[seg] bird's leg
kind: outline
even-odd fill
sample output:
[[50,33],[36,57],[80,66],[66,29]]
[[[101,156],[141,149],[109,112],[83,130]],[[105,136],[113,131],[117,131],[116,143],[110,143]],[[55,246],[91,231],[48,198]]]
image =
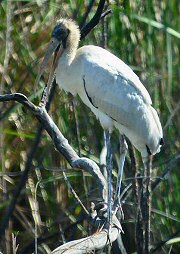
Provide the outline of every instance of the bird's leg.
[[120,199],[120,194],[121,186],[123,171],[124,166],[125,158],[127,151],[128,147],[125,139],[124,136],[121,135],[120,138],[120,159],[118,172],[116,188],[115,197],[113,207],[113,214],[117,214],[116,213],[120,206],[121,208]]
[[54,70],[54,68],[52,68],[49,76],[48,82],[43,91],[43,92],[40,103],[39,102],[39,106],[43,107],[43,106],[45,107],[48,100],[50,89],[55,77]]
[[107,170],[107,174],[108,190],[108,202],[107,217],[107,221],[110,226],[111,224],[111,218],[112,202],[111,204],[112,196],[112,156],[111,147],[110,138],[110,134],[109,130],[105,130],[104,134],[105,138],[105,145],[107,149],[106,164]]
[[146,159],[144,158],[143,157],[144,171],[144,177],[142,187],[142,210],[142,214],[144,226],[144,245],[145,253],[149,254],[150,252],[150,226],[151,208],[151,197],[152,193],[151,186],[152,165],[152,155],[149,154]]
[[49,96],[47,84],[44,88],[41,98],[41,100],[39,104],[40,107],[45,107],[48,100],[48,94]]

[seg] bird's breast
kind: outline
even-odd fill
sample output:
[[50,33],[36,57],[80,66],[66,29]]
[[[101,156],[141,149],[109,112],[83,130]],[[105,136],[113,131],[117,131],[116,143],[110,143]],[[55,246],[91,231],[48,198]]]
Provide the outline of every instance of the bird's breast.
[[67,92],[69,92],[74,95],[76,95],[77,94],[79,89],[78,85],[80,82],[80,75],[78,68],[74,65],[67,65],[60,62],[56,70],[56,81],[57,83],[60,87],[61,88]]

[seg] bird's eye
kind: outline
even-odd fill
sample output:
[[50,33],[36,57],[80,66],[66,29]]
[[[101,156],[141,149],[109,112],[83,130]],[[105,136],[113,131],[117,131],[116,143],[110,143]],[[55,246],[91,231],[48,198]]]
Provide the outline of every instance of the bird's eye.
[[54,37],[59,40],[60,40],[60,27],[59,26],[55,26],[55,27],[52,33],[52,37]]

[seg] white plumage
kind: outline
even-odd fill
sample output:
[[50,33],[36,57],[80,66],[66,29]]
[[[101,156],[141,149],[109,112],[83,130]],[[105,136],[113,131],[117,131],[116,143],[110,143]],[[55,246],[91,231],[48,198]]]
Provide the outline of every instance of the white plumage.
[[[100,121],[104,129],[110,131],[115,127],[119,130],[119,132],[129,138],[133,145],[140,151],[144,163],[148,155],[158,153],[163,142],[163,138],[162,129],[159,118],[156,111],[151,105],[152,104],[150,96],[146,89],[140,81],[137,75],[121,60],[106,50],[96,46],[85,46],[78,49],[80,35],[80,31],[77,25],[72,20],[62,19],[57,22],[52,34],[52,39],[45,56],[36,80],[36,87],[38,83],[51,55],[55,52],[54,62],[49,81],[48,86],[51,84],[51,80],[55,70],[56,76],[56,81],[62,89],[75,95],[79,95],[82,100],[93,112]],[[119,169],[117,179],[116,192],[112,211],[115,215],[120,205],[119,200],[122,176],[127,147],[123,136],[121,142],[122,149],[120,157]],[[111,199],[112,195],[111,188],[111,162],[107,165],[108,181],[108,213],[107,220],[110,224],[111,218]],[[108,150],[107,155],[110,154],[109,144],[110,144],[109,132],[105,132],[106,142]],[[108,155],[106,160],[109,161],[110,156]]]
[[80,36],[80,31],[73,21],[64,19],[57,21],[57,25],[54,30],[54,37],[56,36],[56,32],[58,25],[60,30],[68,28],[69,33],[64,42],[65,46],[64,47],[56,69],[56,80],[60,87],[69,92],[75,95],[78,94],[82,100],[93,112],[100,121],[104,129],[108,129],[111,130],[114,126],[119,130],[121,134],[124,134],[141,153],[143,158],[148,155],[148,151],[154,154],[160,151],[160,147],[163,141],[162,129],[159,118],[156,111],[151,105],[152,104],[150,96],[146,89],[140,81],[137,75],[133,72],[131,68],[118,58],[106,50],[96,46],[84,46],[78,49],[77,49]]
[[[74,95],[78,94],[82,100],[94,113],[100,121],[103,128],[111,131],[114,126],[130,140],[135,147],[140,151],[143,158],[147,157],[150,154],[154,154],[158,153],[163,142],[163,135],[160,121],[156,111],[151,105],[152,104],[150,96],[146,89],[132,69],[121,60],[106,50],[96,46],[85,46],[78,49],[80,37],[80,31],[77,25],[72,20],[66,19],[59,19],[54,29],[52,35],[52,40],[47,51],[36,80],[37,85],[46,65],[53,52],[56,50],[54,65],[52,72],[56,72],[56,80],[60,87]],[[57,49],[60,44],[60,49]]]

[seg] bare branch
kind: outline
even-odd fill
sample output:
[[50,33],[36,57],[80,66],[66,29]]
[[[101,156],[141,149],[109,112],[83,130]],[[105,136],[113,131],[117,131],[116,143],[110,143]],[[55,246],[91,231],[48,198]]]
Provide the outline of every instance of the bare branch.
[[101,232],[98,232],[91,236],[77,240],[69,242],[59,247],[52,252],[52,254],[78,254],[89,253],[90,249],[92,251],[103,249],[103,248],[116,240],[119,234],[119,230],[117,228],[113,227],[109,232],[109,235],[106,230],[102,230]]
[[43,107],[36,106],[31,102],[28,99],[25,95],[19,93],[16,93],[12,94],[0,95],[0,100],[1,102],[6,101],[17,101],[19,102],[28,108],[36,117],[46,130],[52,139],[56,148],[66,159],[73,168],[75,167],[80,168],[84,168],[96,179],[99,186],[100,192],[100,193],[102,200],[106,200],[106,183],[104,178],[97,164],[91,160],[87,158],[80,158],[77,154],[72,148],[69,144],[68,141],[62,134],[51,118],[48,114],[45,108]]
[[[87,158],[80,158],[77,154],[72,148],[69,144],[68,141],[62,134],[49,115],[44,107],[35,106],[32,102],[29,101],[27,97],[22,94],[18,93],[10,94],[0,95],[0,102],[11,101],[18,101],[31,111],[51,137],[56,149],[63,155],[72,167],[84,168],[89,171],[89,172],[96,180],[99,186],[101,198],[104,202],[107,198],[106,182],[97,164],[91,160]],[[117,237],[120,232],[120,225],[118,228],[119,223],[114,215],[113,224],[116,226],[112,228],[111,232],[108,232],[105,230],[86,238],[71,242],[58,248],[57,252],[52,253],[62,253],[61,250],[68,246],[74,246],[75,243],[77,252],[77,246],[80,252],[75,253],[85,253],[84,251],[88,248],[89,250],[100,249],[102,248],[111,242],[116,241]],[[97,217],[94,222],[97,224],[102,223],[104,220]],[[26,171],[25,179],[27,176],[29,171]],[[83,250],[82,246],[86,246]],[[18,187],[21,189],[22,186]],[[110,239],[110,242],[107,241]]]

